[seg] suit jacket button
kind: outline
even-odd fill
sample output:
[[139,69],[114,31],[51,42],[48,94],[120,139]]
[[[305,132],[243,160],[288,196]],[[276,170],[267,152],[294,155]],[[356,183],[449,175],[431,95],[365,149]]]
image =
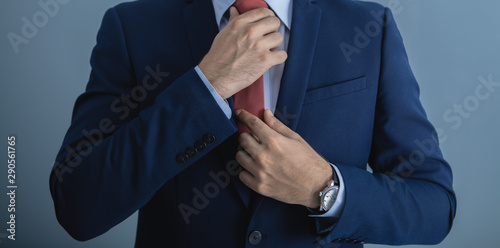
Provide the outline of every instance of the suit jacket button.
[[177,163],[181,164],[185,164],[187,163],[189,158],[188,155],[181,153],[177,155],[176,158]]
[[198,141],[194,144],[194,148],[199,152],[200,152],[206,149],[206,143],[202,141]]
[[191,158],[196,156],[197,154],[197,153],[196,149],[192,147],[188,147],[187,149],[186,147],[185,153],[188,157],[192,157]]
[[356,244],[364,244],[365,242],[361,240],[357,240],[353,243]]
[[203,141],[207,144],[211,144],[215,142],[215,136],[212,134],[205,134],[203,137]]
[[249,243],[253,245],[258,245],[262,240],[262,234],[258,231],[254,231],[250,233],[249,238]]

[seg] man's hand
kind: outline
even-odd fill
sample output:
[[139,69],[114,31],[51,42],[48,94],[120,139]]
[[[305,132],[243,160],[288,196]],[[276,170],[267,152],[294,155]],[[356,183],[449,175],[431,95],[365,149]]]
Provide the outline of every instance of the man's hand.
[[240,15],[235,7],[230,7],[230,18],[227,25],[216,37],[209,51],[199,64],[199,67],[208,80],[223,99],[227,99],[236,93],[252,84],[270,68],[275,65],[283,63],[287,57],[286,51],[275,51],[283,41],[283,36],[277,31],[280,25],[280,21],[270,9],[260,8],[252,10]]
[[320,206],[319,192],[325,188],[333,175],[332,166],[318,154],[296,133],[291,130],[272,115],[271,110],[266,110],[264,114],[264,122],[257,117],[244,110],[238,110],[236,114],[239,121],[248,126],[252,133],[244,133],[240,135],[239,141],[244,150],[238,151],[236,155],[236,159],[244,169],[239,175],[240,180],[253,190],[265,196],[273,198],[279,201],[291,204],[298,204],[315,209]]

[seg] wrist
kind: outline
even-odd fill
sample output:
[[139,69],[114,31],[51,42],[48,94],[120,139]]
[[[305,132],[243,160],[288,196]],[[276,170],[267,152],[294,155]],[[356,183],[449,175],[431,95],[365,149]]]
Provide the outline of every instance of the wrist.
[[223,83],[220,83],[220,81],[216,74],[212,72],[214,70],[210,70],[209,66],[202,60],[199,64],[198,66],[200,70],[221,98],[225,100],[231,96],[232,95],[228,94],[229,90]]
[[229,91],[229,90],[224,84],[218,83],[211,83],[214,82],[209,80],[212,86],[215,90],[221,97],[221,98],[225,100],[231,96],[232,95],[228,93]]
[[326,189],[330,186],[333,179],[334,178],[333,169],[330,164],[326,162],[325,170],[319,175],[318,176],[318,180],[315,180],[317,183],[312,187],[313,189],[309,196],[308,204],[304,206],[313,209],[319,208],[321,204],[321,198],[319,197],[320,193]]

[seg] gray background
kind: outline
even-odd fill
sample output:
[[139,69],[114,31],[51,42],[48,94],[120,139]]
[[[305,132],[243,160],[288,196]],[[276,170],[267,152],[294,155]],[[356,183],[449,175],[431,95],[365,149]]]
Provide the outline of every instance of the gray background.
[[[458,210],[453,230],[443,243],[436,247],[498,247],[497,239],[500,234],[500,224],[498,183],[500,142],[500,86],[485,99],[475,102],[475,89],[480,84],[479,77],[487,78],[491,75],[496,82],[500,82],[500,29],[498,15],[500,11],[500,2],[496,0],[467,1],[463,0],[418,0],[377,0],[384,5],[393,5],[393,10],[405,42],[413,70],[421,86],[421,98],[430,119],[444,134],[442,141],[442,150],[454,169],[454,185],[458,199]],[[21,35],[22,17],[30,19],[42,10],[37,1],[5,1],[0,2],[0,108],[0,138],[5,140],[8,135],[17,135],[17,175],[19,189],[17,195],[17,241],[6,240],[5,234],[7,213],[6,182],[7,165],[3,159],[0,168],[0,234],[0,247],[133,247],[135,235],[136,214],[100,237],[83,243],[72,240],[59,225],[56,220],[49,191],[48,180],[51,167],[69,123],[73,104],[77,96],[83,92],[89,73],[89,57],[101,19],[106,9],[123,1],[113,0],[85,1],[69,1],[59,9],[27,44],[21,44],[16,54],[7,37],[9,31]],[[448,110],[453,111],[454,104],[464,104],[468,104],[467,116],[462,117],[455,113],[450,115],[461,120],[460,125],[443,117]],[[4,142],[0,150],[7,151]]]

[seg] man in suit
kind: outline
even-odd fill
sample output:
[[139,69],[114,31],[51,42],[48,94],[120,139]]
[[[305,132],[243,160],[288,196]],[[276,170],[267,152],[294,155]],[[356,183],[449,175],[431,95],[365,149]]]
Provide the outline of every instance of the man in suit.
[[[456,206],[451,170],[440,151],[436,134],[419,101],[418,86],[410,68],[401,38],[390,11],[377,4],[347,0],[269,0],[265,3],[261,0],[144,0],[119,5],[109,10],[105,15],[91,59],[92,70],[87,89],[76,102],[71,125],[66,135],[52,172],[50,185],[58,220],[71,236],[78,240],[88,240],[105,232],[139,210],[136,247],[361,247],[364,242],[382,244],[436,244],[443,240],[451,228]],[[238,95],[254,86],[261,82],[263,105],[255,114],[250,112],[237,101]],[[372,174],[366,170],[367,164],[372,168]]]

